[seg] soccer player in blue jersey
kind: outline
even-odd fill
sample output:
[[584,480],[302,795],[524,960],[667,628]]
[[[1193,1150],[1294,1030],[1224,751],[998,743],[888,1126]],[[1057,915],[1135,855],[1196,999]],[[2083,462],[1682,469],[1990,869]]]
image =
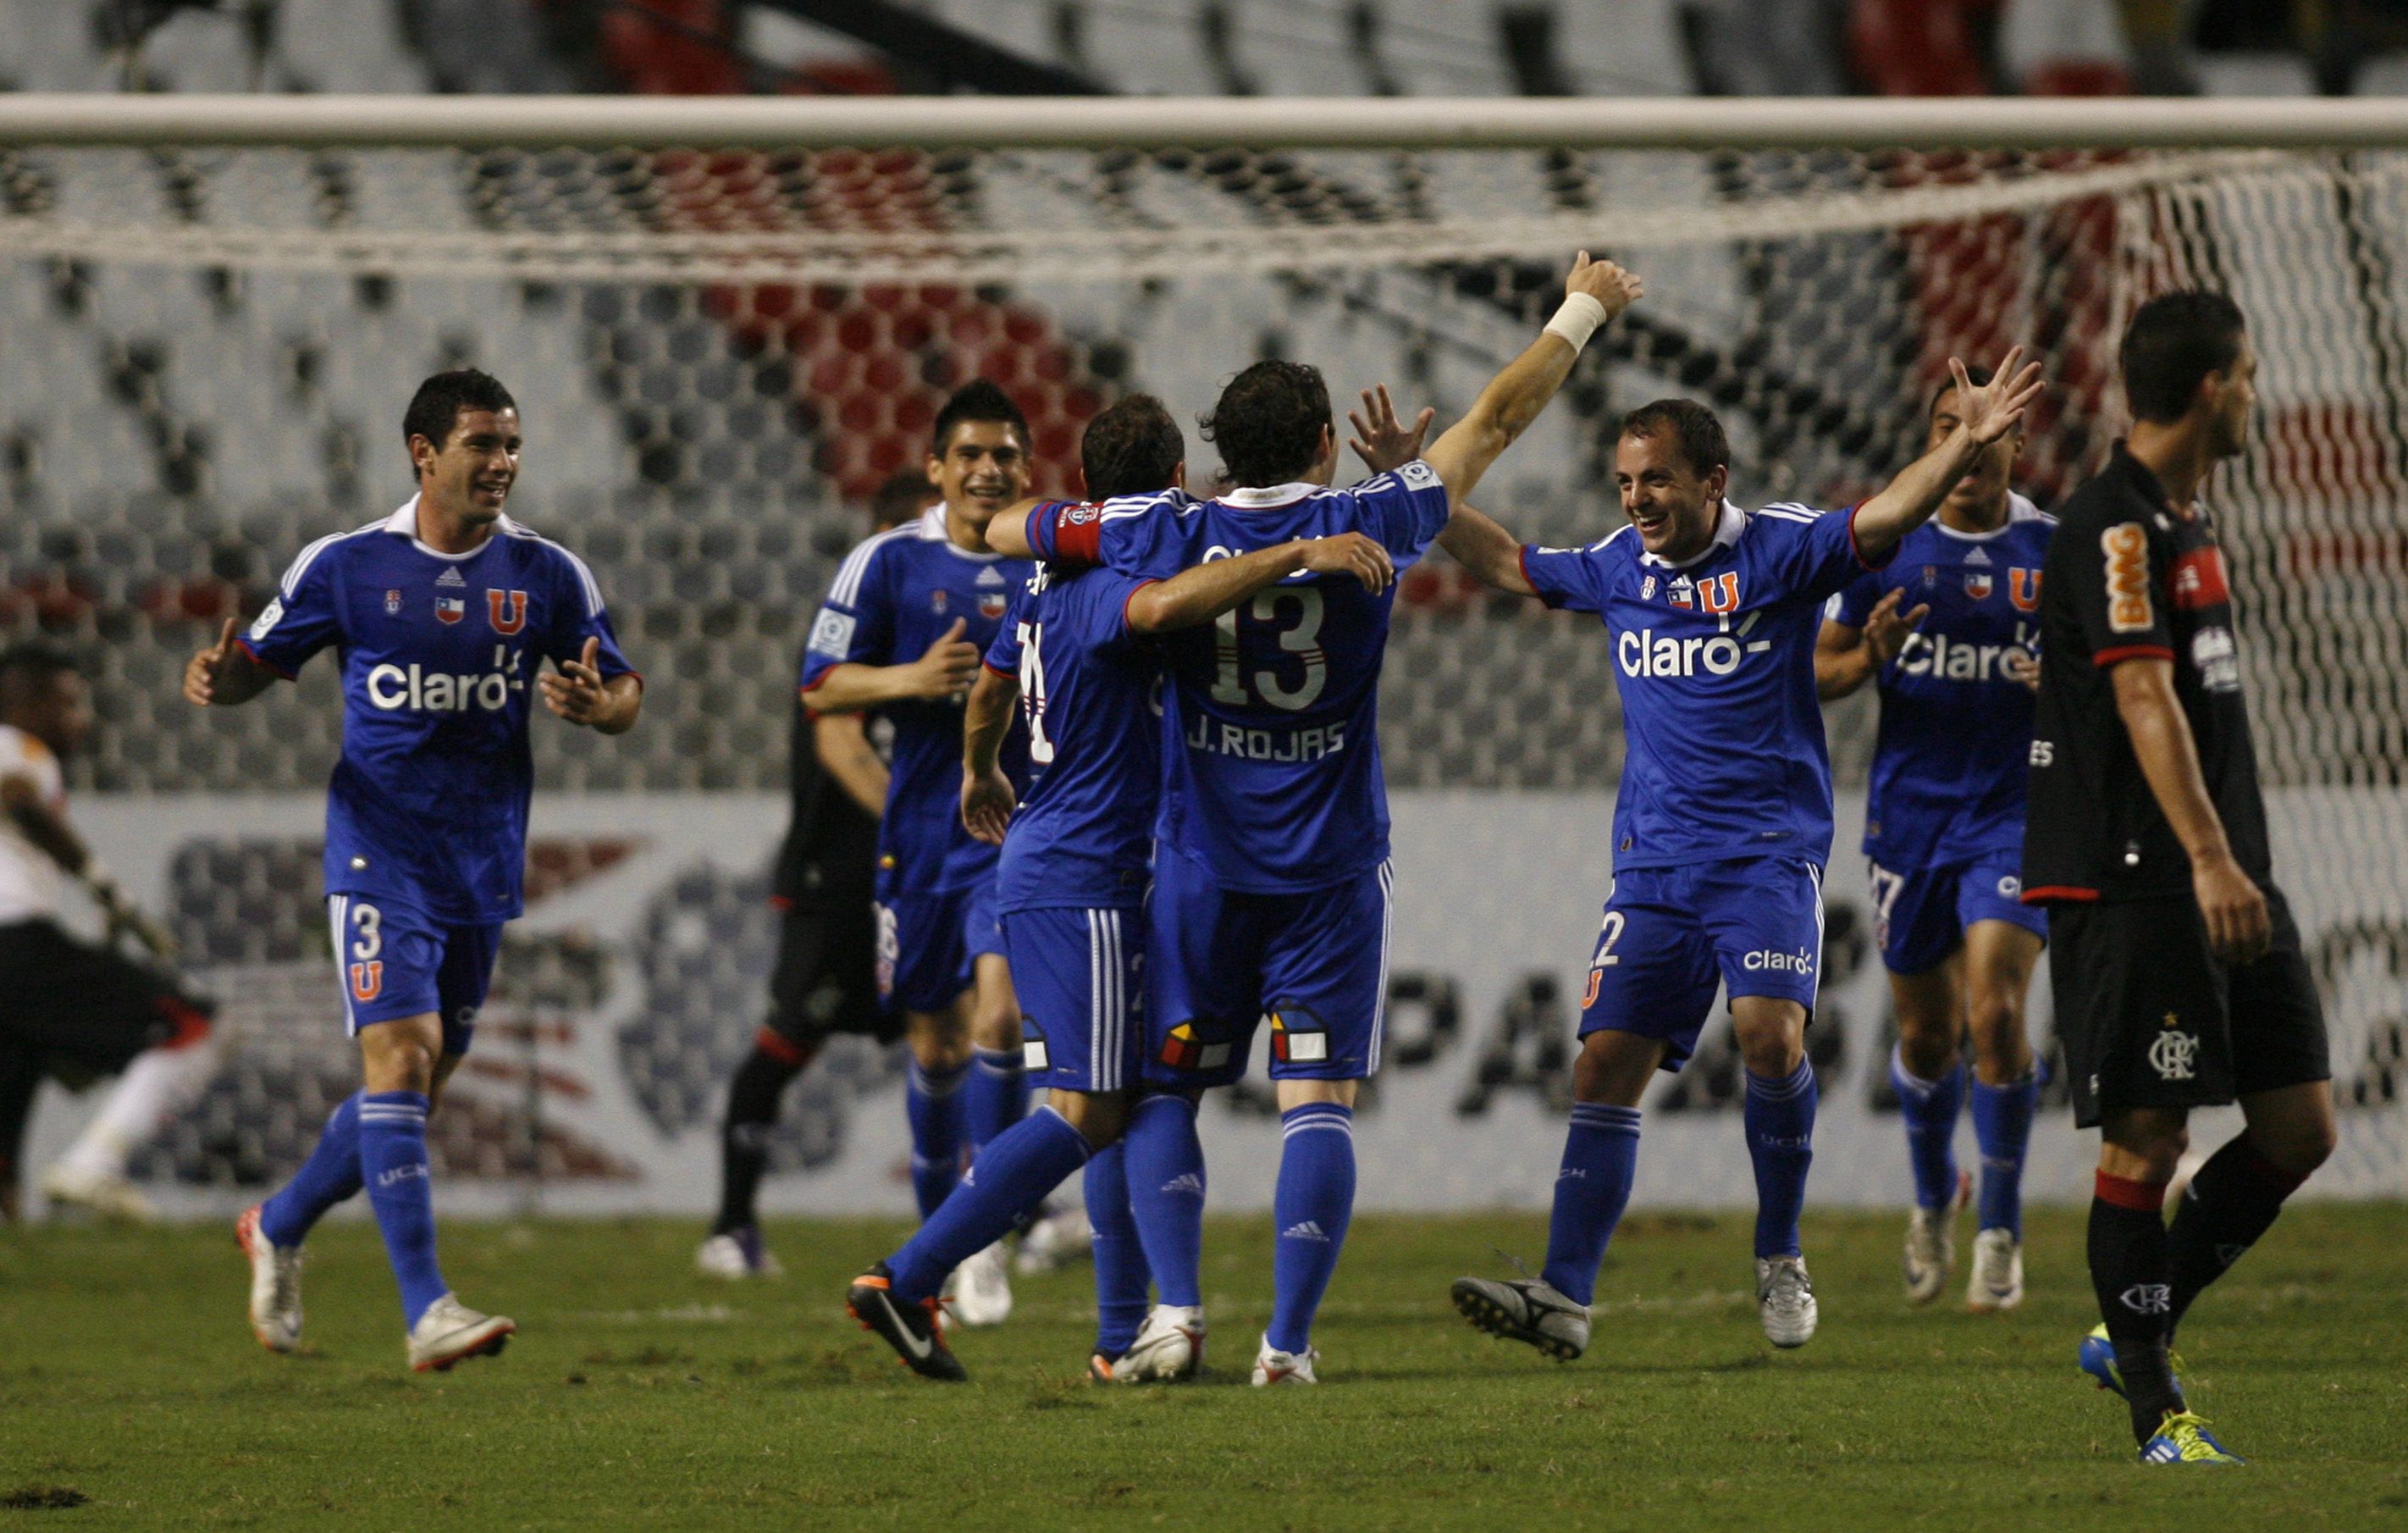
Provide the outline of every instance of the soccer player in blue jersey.
[[[841,565],[806,644],[800,691],[817,713],[881,713],[894,727],[887,802],[880,822],[877,904],[881,998],[903,1014],[912,1062],[907,1086],[915,1195],[924,1219],[952,1192],[965,1156],[1025,1115],[1018,1007],[995,909],[996,848],[972,837],[960,821],[957,792],[965,698],[1029,564],[997,555],[984,538],[993,518],[1025,496],[1030,469],[1026,421],[998,386],[980,380],[955,392],[935,417],[927,470],[943,501],[915,520],[860,543]],[[967,1324],[998,1324],[1010,1312],[1009,1264],[999,1244],[962,1266],[954,1314]],[[1025,781],[1026,735],[1014,730],[1003,745],[1003,770]]]
[[[2046,935],[2045,912],[2019,901],[2026,780],[2032,728],[2042,570],[2055,521],[2010,488],[2009,474],[2024,437],[2019,427],[1985,448],[1930,521],[1908,534],[1884,571],[1861,575],[1831,600],[1817,644],[1814,670],[1823,699],[1845,696],[1877,676],[1881,705],[1864,836],[1883,962],[1889,972],[1899,1036],[1889,1068],[1899,1096],[1916,1198],[1902,1253],[1908,1300],[1920,1306],[1936,1299],[1954,1267],[1953,1219],[1965,1195],[1952,1144],[1968,1089],[1959,1039],[1970,1032],[1972,1051],[1971,1114],[1982,1160],[1978,1227],[1966,1302],[1975,1312],[2012,1309],[2023,1300],[2020,1183],[2038,1087],[2025,1025],[2025,997]],[[1959,424],[1953,380],[1933,399],[1926,450],[1938,447]]]
[[345,701],[343,751],[330,784],[323,876],[347,1023],[362,1052],[365,1089],[337,1106],[313,1153],[283,1190],[242,1214],[236,1233],[252,1266],[251,1317],[256,1337],[273,1352],[297,1349],[303,1322],[298,1281],[302,1238],[327,1208],[366,1188],[401,1292],[410,1366],[423,1372],[502,1350],[514,1323],[469,1309],[450,1292],[437,1268],[425,1121],[471,1041],[474,1018],[487,992],[503,923],[521,913],[532,767],[527,730],[533,695],[566,721],[616,735],[636,724],[642,684],[619,649],[598,586],[581,560],[503,513],[520,468],[522,430],[513,398],[492,376],[464,369],[426,379],[407,409],[403,427],[419,493],[390,516],[309,544],[293,562],[273,600],[239,639],[233,625],[187,664],[182,689],[193,703],[228,707],[252,700],[330,644],[337,650]]
[[[985,843],[1001,845],[997,902],[1025,1019],[1027,1063],[1050,1092],[1044,1106],[983,1147],[962,1183],[905,1246],[853,1282],[847,1309],[923,1376],[957,1381],[966,1376],[937,1324],[939,1285],[955,1265],[999,1237],[1018,1214],[1120,1139],[1140,1049],[1146,895],[1160,782],[1162,733],[1154,701],[1161,676],[1151,636],[1208,622],[1294,574],[1349,575],[1377,593],[1394,577],[1385,551],[1359,533],[1295,542],[1197,566],[1162,581],[1039,563],[1018,595],[969,700],[959,803],[964,822]],[[1090,495],[1183,482],[1183,439],[1157,400],[1140,394],[1120,402],[1091,424],[1082,449]],[[1105,1380],[1144,1312],[1145,1265],[1106,1211],[1126,1197],[1092,1179],[1103,1331],[1091,1372]],[[1025,713],[1036,777],[1024,806],[997,755],[1015,696]],[[1094,503],[1068,508],[1074,516],[1094,518]]]
[[[1135,1107],[1125,1153],[1128,1191],[1161,1300],[1129,1352],[1140,1372],[1161,1372],[1201,1341],[1200,1236],[1205,1171],[1193,1121],[1197,1092],[1242,1077],[1255,1034],[1266,1020],[1284,1138],[1275,1201],[1274,1304],[1252,1374],[1258,1387],[1316,1382],[1311,1324],[1342,1249],[1355,1188],[1351,1114],[1359,1082],[1378,1067],[1386,984],[1389,825],[1377,742],[1376,693],[1394,594],[1327,575],[1301,575],[1269,587],[1217,620],[1166,643],[1165,783],[1152,910],[1145,1070],[1153,1093]],[[1637,278],[1583,255],[1568,278],[1566,301],[1540,338],[1484,388],[1470,411],[1421,456],[1347,489],[1333,489],[1338,441],[1327,394],[1317,369],[1283,360],[1255,363],[1228,383],[1207,424],[1234,487],[1211,501],[1170,496],[1111,504],[1094,516],[1058,507],[998,528],[1054,564],[1101,563],[1124,574],[1153,578],[1292,539],[1360,532],[1382,543],[1400,571],[1418,557],[1484,472],[1555,394],[1589,336],[1641,293]]]
[[1727,990],[1746,1078],[1744,1122],[1759,1198],[1755,1244],[1760,1321],[1776,1347],[1803,1345],[1818,1315],[1799,1237],[1817,1092],[1803,1047],[1822,955],[1821,880],[1832,833],[1829,774],[1812,659],[1822,606],[1864,569],[1882,567],[1987,447],[2010,433],[2039,385],[2037,365],[2018,371],[2019,347],[1991,385],[1973,386],[1955,361],[1958,424],[1880,493],[1844,513],[1782,504],[1745,513],[1726,499],[1730,454],[1719,421],[1693,400],[1658,400],[1625,416],[1614,457],[1625,525],[1584,549],[1527,548],[1477,512],[1459,511],[1445,546],[1488,585],[1601,616],[1610,638],[1627,746],[1612,837],[1613,879],[1588,971],[1570,1130],[1555,1188],[1547,1263],[1540,1279],[1457,1280],[1454,1301],[1475,1325],[1569,1361],[1586,1350],[1595,1277],[1632,1185],[1643,1093],[1658,1069],[1677,1070],[1693,1050],[1719,984]]

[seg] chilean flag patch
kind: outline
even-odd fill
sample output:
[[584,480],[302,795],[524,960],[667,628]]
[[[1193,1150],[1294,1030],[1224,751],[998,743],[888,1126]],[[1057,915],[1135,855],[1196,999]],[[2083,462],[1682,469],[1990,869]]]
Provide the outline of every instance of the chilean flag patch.
[[439,621],[447,625],[460,622],[465,615],[466,604],[462,598],[453,596],[437,596],[435,601],[436,614]]

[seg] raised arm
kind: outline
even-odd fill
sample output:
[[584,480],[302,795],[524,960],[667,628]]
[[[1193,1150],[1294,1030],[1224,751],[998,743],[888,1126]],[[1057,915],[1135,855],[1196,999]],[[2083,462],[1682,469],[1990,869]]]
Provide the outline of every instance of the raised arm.
[[984,536],[991,550],[1010,557],[1031,558],[1039,557],[1027,532],[1027,516],[1034,509],[1044,502],[1041,498],[1028,498],[1016,502],[996,513],[987,526]]
[[1394,565],[1386,550],[1373,539],[1351,531],[1326,538],[1297,540],[1235,557],[1214,560],[1185,570],[1172,579],[1146,585],[1128,599],[1126,613],[1128,628],[1139,634],[1170,631],[1211,621],[1258,592],[1299,571],[1351,574],[1376,595],[1394,579]]
[[839,663],[823,672],[805,698],[810,706],[819,713],[854,713],[871,710],[889,702],[911,699],[937,700],[952,697],[968,688],[979,672],[980,654],[976,645],[962,640],[967,621],[958,617],[916,660],[883,666],[856,661]]
[[1975,388],[1959,358],[1949,358],[1958,400],[1959,423],[1942,441],[1899,473],[1884,490],[1861,503],[1855,512],[1852,530],[1857,551],[1864,559],[1876,564],[1886,558],[1904,536],[1928,520],[1971,466],[1981,450],[2012,431],[2042,385],[2038,362],[2017,368],[2025,349],[2011,348],[1989,384]]
[[1446,552],[1484,585],[1508,593],[1521,595],[1537,594],[1524,572],[1521,540],[1502,526],[1470,505],[1459,502],[1437,542]]
[[1819,631],[1813,659],[1819,699],[1828,701],[1852,694],[1896,658],[1908,636],[1930,610],[1927,602],[1900,615],[1901,590],[1892,589],[1876,601],[1862,628],[1827,618]]
[[1535,419],[1561,385],[1592,334],[1643,294],[1641,280],[1611,262],[1592,262],[1585,251],[1579,255],[1566,281],[1567,297],[1541,335],[1486,385],[1465,416],[1450,427],[1424,455],[1458,507],[1489,467]]
[[863,716],[857,714],[820,715],[812,719],[814,752],[820,763],[844,792],[873,817],[882,817],[890,784],[890,771],[868,739]]
[[2194,890],[2214,951],[2229,962],[2246,962],[2265,952],[2271,925],[2264,895],[2235,859],[2199,764],[2195,740],[2174,687],[2172,660],[2148,656],[2121,659],[2111,673],[2117,711],[2156,800],[2193,863]]
[[201,706],[233,706],[246,702],[265,692],[279,678],[278,673],[254,660],[236,642],[236,622],[227,618],[216,644],[199,650],[188,660],[181,686],[186,701]]

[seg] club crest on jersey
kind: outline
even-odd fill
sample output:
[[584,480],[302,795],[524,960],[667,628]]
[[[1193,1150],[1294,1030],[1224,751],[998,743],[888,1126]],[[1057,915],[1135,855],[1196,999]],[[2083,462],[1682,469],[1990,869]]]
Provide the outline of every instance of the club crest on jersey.
[[520,632],[525,627],[527,605],[527,592],[515,589],[506,591],[489,588],[486,592],[489,618],[494,631],[508,636]]
[[397,588],[389,588],[384,594],[384,609],[388,615],[397,615],[401,613],[404,603],[403,592]]
[[1652,600],[1657,589],[1657,581],[1656,576],[1649,574],[1643,578],[1640,595],[1641,600]]
[[1969,571],[1963,574],[1963,588],[1970,599],[1976,601],[1985,600],[1990,597],[1995,587],[1994,576],[1986,571],[1977,572]]
[[941,616],[949,611],[950,601],[949,593],[940,587],[930,592],[930,608],[933,613]]
[[2009,593],[2011,602],[2016,610],[2026,612],[2038,611],[2042,578],[2042,570],[2012,566],[2009,571]]
[[1707,613],[1721,615],[1735,612],[1741,604],[1741,586],[1738,571],[1727,571],[1708,578],[1698,585],[1697,589],[1700,604]]
[[1937,567],[1932,565],[1927,565],[1922,568],[1921,576],[1921,583],[1928,587],[1935,586],[1937,583],[1938,571]]
[[447,625],[455,624],[462,620],[466,612],[465,599],[454,596],[437,596],[435,600],[435,612],[439,621]]
[[1668,584],[1667,598],[1671,606],[1684,610],[1695,610],[1696,602],[1694,583],[1686,575],[1677,577]]

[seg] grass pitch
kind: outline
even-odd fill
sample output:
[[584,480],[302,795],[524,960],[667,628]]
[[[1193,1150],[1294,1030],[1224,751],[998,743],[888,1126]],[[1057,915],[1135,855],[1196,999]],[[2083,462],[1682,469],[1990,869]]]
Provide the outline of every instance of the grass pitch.
[[1213,1378],[1193,1388],[1139,1390],[1082,1383],[1092,1302],[1084,1267],[1021,1282],[1010,1324],[960,1338],[970,1387],[924,1384],[840,1314],[844,1280],[906,1232],[899,1222],[790,1222],[770,1231],[789,1278],[734,1288],[691,1275],[696,1224],[658,1221],[446,1226],[446,1271],[469,1302],[511,1312],[524,1328],[505,1357],[419,1378],[404,1371],[397,1305],[372,1226],[338,1222],[313,1239],[305,1287],[311,1351],[294,1358],[262,1352],[244,1323],[245,1270],[226,1230],[0,1230],[0,1528],[783,1528],[1647,1529],[2173,1528],[2408,1526],[2407,1206],[2299,1208],[2195,1312],[2184,1338],[2195,1404],[2251,1466],[2214,1473],[2137,1468],[2119,1403],[2074,1374],[2073,1346],[2092,1319],[2078,1214],[2040,1213],[2029,1230],[2030,1301],[2006,1318],[1904,1308],[1894,1269],[1899,1218],[1817,1215],[1807,1228],[1824,1321],[1808,1349],[1775,1356],[1756,1325],[1744,1219],[1638,1215],[1625,1224],[1604,1275],[1594,1351],[1568,1367],[1471,1332],[1447,1306],[1450,1279],[1543,1247],[1543,1222],[1524,1216],[1358,1220],[1318,1332],[1324,1386],[1264,1396],[1244,1383],[1268,1298],[1269,1220],[1217,1221],[1207,1243]]

